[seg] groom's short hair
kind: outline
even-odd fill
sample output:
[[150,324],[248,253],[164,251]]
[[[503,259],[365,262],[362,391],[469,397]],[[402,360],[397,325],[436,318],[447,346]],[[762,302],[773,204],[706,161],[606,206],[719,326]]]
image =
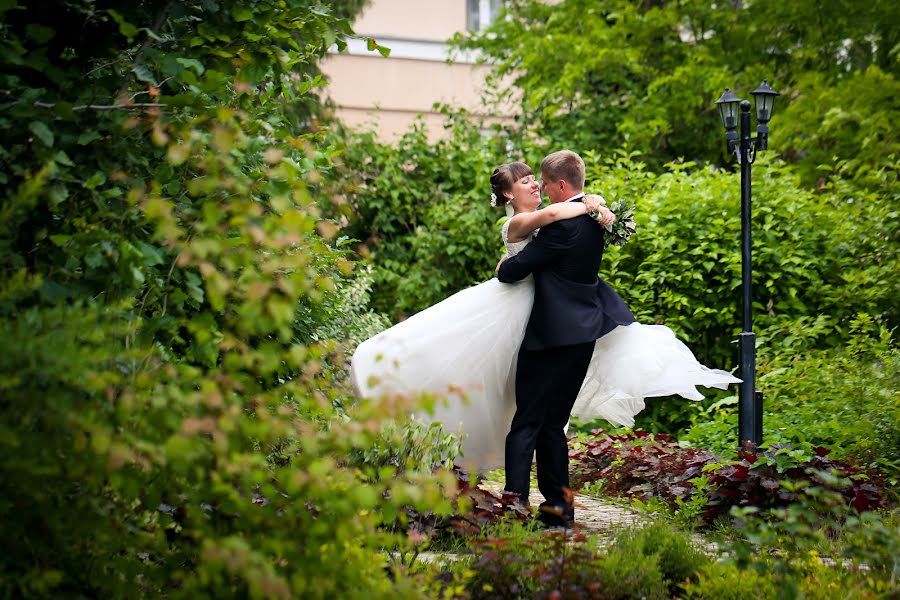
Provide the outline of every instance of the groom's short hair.
[[549,154],[544,158],[541,164],[541,177],[556,182],[564,179],[569,185],[578,190],[583,190],[585,181],[585,164],[582,158],[576,153],[569,150],[563,150]]

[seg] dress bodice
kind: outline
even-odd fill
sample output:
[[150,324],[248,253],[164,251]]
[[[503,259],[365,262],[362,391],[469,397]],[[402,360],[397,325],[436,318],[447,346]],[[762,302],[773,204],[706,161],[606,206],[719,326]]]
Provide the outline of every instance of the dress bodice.
[[510,242],[508,239],[508,231],[511,221],[509,219],[503,224],[501,232],[503,241],[506,247],[508,257],[512,257],[521,252],[534,237],[537,232],[532,232],[525,240],[514,242]]

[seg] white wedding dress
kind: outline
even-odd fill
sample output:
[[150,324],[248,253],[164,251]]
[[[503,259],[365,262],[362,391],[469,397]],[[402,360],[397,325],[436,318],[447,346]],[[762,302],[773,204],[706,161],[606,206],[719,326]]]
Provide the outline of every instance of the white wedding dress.
[[[505,441],[515,409],[515,380],[517,356],[533,304],[534,279],[530,276],[518,283],[504,284],[495,278],[455,294],[360,344],[351,360],[351,380],[360,397],[430,393],[445,398],[431,415],[417,414],[417,419],[441,422],[448,431],[462,434],[464,455],[458,464],[471,470],[482,471],[503,466]],[[634,324],[618,327],[596,342],[593,358],[571,414],[585,419],[602,418],[616,425],[634,426],[634,416],[644,408],[644,398],[677,394],[696,401],[703,398],[695,386],[724,388],[741,381],[724,371],[707,368],[697,361],[689,349],[666,326]],[[521,251],[533,237],[520,242],[508,242],[508,220],[501,230],[509,257]]]

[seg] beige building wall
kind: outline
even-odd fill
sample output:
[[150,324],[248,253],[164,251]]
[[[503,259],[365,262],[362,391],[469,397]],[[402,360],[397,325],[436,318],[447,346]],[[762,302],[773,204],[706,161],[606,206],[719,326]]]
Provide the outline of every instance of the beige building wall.
[[369,5],[354,23],[354,30],[358,33],[374,37],[383,36],[405,39],[417,39],[443,42],[457,32],[466,30],[466,0],[371,0]]
[[322,64],[322,70],[329,80],[327,94],[337,106],[337,114],[344,122],[353,127],[374,129],[380,138],[387,141],[394,140],[407,131],[418,115],[422,115],[432,140],[443,137],[445,119],[434,107],[435,103],[446,103],[486,117],[489,122],[511,120],[514,113],[511,106],[490,110],[482,104],[481,99],[487,67],[475,65],[475,56],[454,56],[455,62],[448,65],[446,40],[454,34],[467,29],[467,0],[372,0],[369,6],[353,25],[358,34],[374,37],[380,44],[392,49],[391,55],[386,58],[375,52],[369,52],[361,40],[349,40],[349,47],[344,53],[332,53]]

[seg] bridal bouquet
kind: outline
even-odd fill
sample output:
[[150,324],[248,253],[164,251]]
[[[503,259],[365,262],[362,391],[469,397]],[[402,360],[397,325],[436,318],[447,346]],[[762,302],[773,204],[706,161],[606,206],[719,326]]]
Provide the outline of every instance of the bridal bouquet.
[[634,214],[635,206],[633,202],[628,202],[620,200],[614,200],[607,207],[616,215],[616,221],[612,224],[603,226],[610,235],[604,236],[604,248],[611,245],[620,246],[624,245],[635,231],[636,225],[634,218]]

